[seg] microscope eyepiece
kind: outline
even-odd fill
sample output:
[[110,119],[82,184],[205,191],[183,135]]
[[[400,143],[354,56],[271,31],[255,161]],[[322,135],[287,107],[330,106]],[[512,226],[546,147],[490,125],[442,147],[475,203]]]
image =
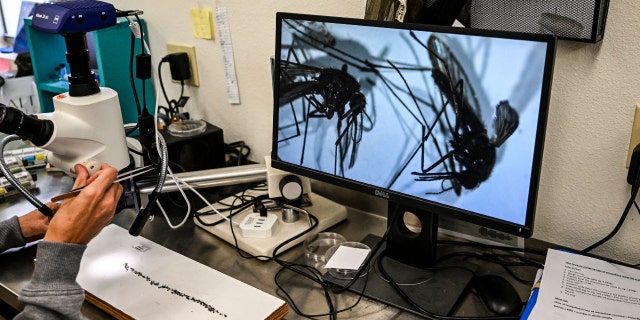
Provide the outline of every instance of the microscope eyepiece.
[[7,134],[17,134],[21,139],[30,141],[37,146],[43,146],[49,141],[53,134],[54,130],[54,125],[52,121],[47,119],[40,119],[32,115],[28,115],[17,109],[0,104],[0,132]]

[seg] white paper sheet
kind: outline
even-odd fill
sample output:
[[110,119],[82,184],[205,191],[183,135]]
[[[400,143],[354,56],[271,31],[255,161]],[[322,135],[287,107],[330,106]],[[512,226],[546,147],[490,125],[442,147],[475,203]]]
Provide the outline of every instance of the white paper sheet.
[[349,246],[340,246],[326,263],[325,268],[329,269],[331,268],[353,270],[358,270],[366,258],[370,250],[368,249],[348,247]]
[[547,256],[541,284],[537,302],[528,320],[598,320],[602,319],[621,320],[640,320],[640,270],[635,269],[580,255],[556,250],[549,250]]
[[266,319],[276,310],[286,303],[282,300],[168,249],[144,238],[130,236],[126,230],[116,225],[109,225],[94,239],[90,242],[83,258],[77,281],[85,290],[119,310],[136,319]]

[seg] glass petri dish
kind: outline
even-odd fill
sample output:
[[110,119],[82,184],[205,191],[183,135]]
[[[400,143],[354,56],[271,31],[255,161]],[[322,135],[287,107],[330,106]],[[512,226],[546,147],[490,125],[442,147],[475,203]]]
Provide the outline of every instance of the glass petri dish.
[[305,255],[308,265],[318,269],[322,269],[326,263],[326,254],[329,249],[336,245],[346,242],[346,238],[338,233],[328,232],[321,232],[311,236],[304,241],[303,246],[305,251]]

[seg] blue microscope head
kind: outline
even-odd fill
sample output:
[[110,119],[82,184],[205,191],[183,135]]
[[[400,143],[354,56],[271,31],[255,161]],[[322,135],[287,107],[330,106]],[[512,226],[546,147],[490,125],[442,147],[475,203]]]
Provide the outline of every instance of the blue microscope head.
[[32,27],[40,31],[53,34],[61,34],[65,39],[67,61],[70,67],[69,84],[69,94],[74,97],[91,95],[100,92],[99,84],[90,68],[90,57],[86,42],[86,33],[115,25],[117,21],[117,12],[113,5],[105,2],[94,0],[74,0],[54,3],[46,3],[36,6],[32,19]]
[[108,27],[116,24],[117,20],[116,10],[113,5],[105,2],[94,0],[78,0],[74,1],[69,1],[53,3],[44,3],[36,6],[32,20],[32,26],[36,29],[44,32],[56,34],[84,33]]

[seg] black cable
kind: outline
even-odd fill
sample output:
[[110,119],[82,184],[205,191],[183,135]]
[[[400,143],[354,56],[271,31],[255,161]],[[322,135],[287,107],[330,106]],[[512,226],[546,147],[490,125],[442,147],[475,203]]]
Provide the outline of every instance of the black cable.
[[158,65],[158,70],[157,70],[160,87],[168,107],[170,114],[166,115],[171,118],[173,115],[171,104],[171,103],[167,95],[163,82],[161,70],[162,64],[168,61],[166,56],[162,58]]
[[149,197],[149,201],[147,206],[141,210],[139,212],[129,229],[129,234],[135,236],[139,235],[151,214],[151,209],[158,199],[162,188],[165,182],[168,169],[168,153],[166,144],[162,136],[158,136],[158,141],[159,143],[157,147],[160,154],[161,153],[156,186]]
[[[174,100],[172,100],[173,107],[175,108],[175,112],[176,114],[180,114],[179,106],[178,101]],[[180,78],[181,90],[179,97],[182,98],[184,95],[184,87],[185,89],[184,80]]]
[[129,74],[130,82],[132,89],[132,91],[137,109],[138,116],[142,114],[142,111],[140,101],[138,96],[137,89],[135,84],[135,80],[133,68],[135,52],[135,36],[132,31],[131,36],[130,54],[129,67]]
[[334,292],[337,293],[343,292],[350,289],[355,283],[365,270],[367,269],[376,253],[379,251],[382,245],[386,241],[391,230],[396,221],[400,215],[393,213],[393,219],[388,224],[387,228],[385,232],[381,238],[372,249],[369,255],[361,267],[353,278],[347,284],[343,286],[339,285],[334,288]]
[[[253,255],[239,248],[237,237],[233,228],[233,221],[232,217],[236,214],[230,214],[229,220],[228,220],[233,240],[234,240],[234,246],[240,257],[246,259],[257,259],[263,261],[270,261],[274,259],[276,250],[275,249],[272,257],[262,255],[258,256]],[[244,196],[245,189],[239,198],[238,196],[232,203],[232,206],[235,206],[235,202]],[[283,243],[288,243],[296,237],[288,240]],[[238,210],[236,211],[240,212],[243,210]],[[279,245],[276,249],[280,248]]]
[[146,108],[146,79],[142,79],[142,89],[143,105],[142,110],[143,114],[148,114],[148,110]]
[[[297,314],[309,318],[323,317],[327,316],[331,319],[334,319],[339,313],[351,310],[358,304],[359,304],[364,295],[368,281],[368,274],[361,278],[364,282],[362,290],[358,294],[358,299],[353,303],[345,308],[336,310],[330,292],[332,284],[323,280],[320,271],[310,266],[302,264],[287,263],[276,273],[274,280],[280,292],[285,295],[285,299],[287,299],[289,304]],[[314,283],[320,286],[323,291],[329,310],[328,312],[319,314],[308,314],[302,311],[295,303],[292,298],[279,280],[280,276],[286,271],[291,271],[299,275],[301,275],[309,279]]]
[[407,295],[397,283],[391,277],[384,268],[382,264],[382,258],[386,257],[385,251],[380,254],[381,258],[377,260],[378,268],[385,278],[389,280],[389,283],[394,289],[404,300],[421,313],[421,315],[429,319],[436,320],[519,320],[521,316],[495,316],[497,315],[482,317],[468,317],[448,316],[444,316],[431,313],[430,311],[425,309]]
[[[238,141],[227,144],[226,145],[227,152],[230,153],[234,154],[236,157],[236,163],[235,165],[239,166],[243,164],[247,159],[251,151],[251,149],[246,145],[244,141],[240,140],[242,141]],[[232,161],[230,161],[226,164],[230,165]],[[247,150],[244,153],[243,150]]]
[[[310,275],[305,274],[299,270],[287,268],[310,279],[323,286],[329,286],[334,293],[340,293],[349,289],[359,280],[363,272],[368,269],[372,259],[380,248],[387,238],[391,228],[395,221],[391,221],[385,233],[380,240],[371,251],[370,254],[356,274],[349,283],[343,286],[331,283],[327,283],[323,280],[316,280]],[[504,320],[519,319],[519,317],[509,316],[470,317],[461,317],[441,316],[433,314],[417,305],[411,298],[407,296],[397,283],[395,283],[381,265],[377,266],[381,268],[384,275],[390,282],[398,292],[407,302],[411,304],[425,316],[440,320],[455,320],[478,319],[487,319]],[[326,316],[334,317],[340,310],[336,310],[330,306],[333,304],[329,301],[327,302],[330,307],[330,311],[328,314],[314,315],[303,314],[291,299],[282,286],[278,283],[277,279],[282,272],[282,270],[277,273],[275,280],[278,287],[289,299],[290,304],[294,310],[303,316],[309,317]],[[363,296],[366,285],[368,279],[365,277],[362,291],[360,292],[358,300],[354,305],[343,310],[348,310],[356,305]],[[380,256],[385,256],[382,252]],[[382,264],[378,259],[378,264]],[[396,218],[401,215],[395,215]]]
[[[292,308],[299,314],[307,317],[328,316],[332,319],[337,312],[348,310],[354,306],[341,310],[336,311],[332,302],[329,290],[330,286],[322,280],[322,274],[316,269],[309,266],[289,262],[279,259],[279,256],[284,253],[279,251],[285,246],[308,233],[318,226],[318,219],[313,215],[309,213],[309,219],[312,221],[311,226],[301,232],[295,236],[290,238],[276,246],[273,251],[271,257],[267,256],[258,256],[252,255],[239,248],[236,235],[233,229],[233,219],[229,218],[230,227],[234,241],[234,245],[240,257],[247,259],[257,259],[265,262],[270,261],[274,261],[282,267],[276,274],[274,278],[275,283],[287,298]],[[319,284],[322,290],[330,310],[328,314],[312,315],[306,315],[300,310],[287,292],[278,280],[281,274],[287,270],[292,271],[309,279],[313,282]],[[244,191],[240,196],[236,197],[230,207],[242,207],[236,205],[235,202],[244,198]],[[254,204],[261,197],[257,197],[249,203]],[[245,209],[238,209],[237,212],[243,211]],[[232,211],[231,215],[236,215]]]
[[[225,217],[230,218],[245,210],[253,204],[253,199],[250,201],[245,201],[239,205],[235,205],[235,200],[242,198],[244,196],[239,196],[234,199],[234,203],[227,205],[227,209],[216,209],[220,213],[229,211],[229,215]],[[217,221],[209,223],[204,221],[201,217],[204,216],[208,216],[216,213],[212,210],[205,212],[201,213],[195,212],[194,216],[198,221],[201,225],[212,227],[217,225],[225,221],[223,218]],[[219,201],[215,203],[226,205]]]
[[585,254],[607,242],[609,240],[615,236],[622,226],[630,210],[634,203],[640,188],[640,170],[637,171],[631,190],[631,195],[627,204],[621,216],[613,230],[607,235],[599,241],[580,251],[581,254]]
[[538,255],[542,256],[546,256],[546,251],[541,251],[533,249],[525,248],[512,247],[499,245],[493,245],[475,242],[462,241],[446,240],[438,240],[437,243],[441,245],[464,246],[480,248],[486,249],[490,249],[501,250],[511,252],[522,252],[522,253]]
[[[144,30],[142,22],[138,15],[139,14],[134,14],[135,17],[137,22],[140,29],[140,39],[141,51],[144,55],[145,51],[144,35]],[[146,78],[142,78],[142,96],[143,102],[142,107],[143,111],[146,111],[147,102],[146,101]],[[149,64],[149,69],[151,66],[151,64]]]
[[[317,269],[307,265],[289,262],[279,259],[281,248],[315,228],[318,223],[316,216],[310,215],[313,222],[311,227],[298,235],[280,244],[274,249],[271,257],[267,256],[254,256],[239,248],[236,236],[233,230],[232,220],[229,221],[236,249],[241,257],[247,259],[258,259],[266,262],[272,260],[279,264],[281,268],[274,277],[274,281],[279,291],[288,302],[291,308],[298,314],[304,317],[310,318],[323,317],[327,316],[331,319],[334,319],[338,313],[350,310],[360,302],[365,292],[369,274],[362,276],[363,272],[370,269],[371,262],[375,255],[387,238],[393,223],[389,223],[389,226],[380,240],[374,247],[365,261],[354,277],[345,285],[340,285],[325,281],[322,277],[322,273]],[[280,280],[282,276],[286,271],[290,271],[307,279],[318,286],[325,298],[329,312],[318,314],[308,314],[299,308]],[[340,310],[336,310],[330,293],[341,293],[351,288],[355,282],[360,280],[364,281],[362,290],[358,290],[358,299],[352,305]],[[488,317],[457,317],[441,316],[430,314],[428,310],[422,310],[418,307],[417,309],[424,313],[425,316],[440,320],[490,319],[503,320],[519,319],[519,317],[494,316]],[[232,202],[231,207],[243,208],[237,211],[242,211],[247,208],[243,206],[236,206],[235,202],[242,199],[243,193]],[[391,280],[391,277],[385,272],[385,277]],[[509,250],[514,248],[497,247]],[[409,303],[411,303],[411,298],[407,297]],[[486,258],[495,261],[496,259]]]
[[[531,284],[532,281],[523,279],[516,275],[510,267],[530,267],[543,268],[544,264],[512,253],[518,252],[535,255],[546,256],[546,252],[527,248],[521,248],[498,245],[492,245],[480,243],[462,241],[438,240],[438,245],[450,245],[458,247],[465,246],[485,249],[486,250],[500,250],[508,252],[510,253],[504,255],[492,254],[483,254],[482,256],[472,253],[460,252],[443,256],[438,259],[440,261],[444,260],[450,257],[464,255],[473,256],[479,259],[491,262],[499,265],[516,280],[522,283]],[[504,256],[517,259],[523,261],[522,263],[506,263],[505,261],[493,258],[493,257]]]
[[163,106],[159,106],[159,109],[164,110],[168,117],[169,115],[170,117],[171,111],[169,108]]
[[[309,315],[301,312],[286,291],[278,281],[278,277],[284,271],[281,269],[274,278],[277,286],[286,296],[289,300],[289,303],[296,312],[301,315],[309,318],[314,317],[327,316],[331,319],[334,319],[338,313],[350,310],[356,306],[361,300],[364,295],[368,281],[369,272],[363,277],[364,270],[368,271],[371,265],[371,261],[375,255],[387,238],[392,226],[399,215],[394,215],[394,220],[390,222],[384,234],[372,249],[367,257],[351,280],[345,285],[341,285],[325,281],[321,279],[316,279],[310,275],[296,268],[303,268],[303,271],[313,267],[297,264],[287,263],[278,259],[275,260],[284,268],[303,276],[320,285],[324,293],[329,312],[322,314]],[[339,294],[351,289],[354,284],[360,280],[364,281],[362,290],[358,291],[358,299],[350,306],[336,311],[328,291],[330,291],[335,294]]]
[[[545,266],[542,264],[537,262],[525,260],[522,262],[508,262],[497,258],[493,255],[482,254],[466,252],[457,252],[455,253],[448,254],[439,258],[438,261],[439,262],[456,257],[462,256],[468,258],[476,258],[476,259],[496,264],[504,269],[511,276],[517,281],[525,284],[532,285],[533,281],[524,279],[518,276],[510,267],[523,267],[542,268]],[[510,255],[507,257],[519,259],[520,257],[514,255]]]
[[[353,308],[360,300],[359,298],[356,303],[349,307],[342,310],[336,310],[329,290],[331,285],[323,280],[321,272],[315,268],[307,265],[288,262],[278,258],[279,254],[278,251],[287,243],[296,239],[309,232],[318,225],[318,221],[316,217],[309,213],[309,217],[313,220],[312,226],[302,233],[275,248],[273,252],[274,259],[281,267],[274,277],[274,281],[279,290],[284,294],[290,305],[299,315],[309,318],[325,316],[329,316],[330,319],[334,319],[337,313]],[[329,311],[328,313],[318,314],[306,314],[299,308],[278,279],[285,271],[291,271],[306,278],[319,285],[325,298]]]

